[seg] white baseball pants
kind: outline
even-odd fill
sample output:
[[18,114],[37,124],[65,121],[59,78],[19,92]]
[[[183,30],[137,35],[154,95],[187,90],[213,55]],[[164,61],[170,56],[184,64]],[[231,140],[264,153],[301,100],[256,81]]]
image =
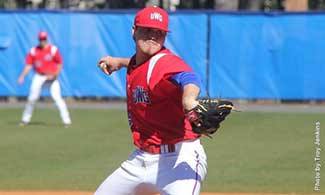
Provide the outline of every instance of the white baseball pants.
[[159,154],[151,154],[138,149],[137,149],[129,156],[128,160],[124,161],[118,169],[114,172],[102,183],[94,194],[95,195],[151,195],[159,193],[161,195],[199,195],[202,181],[203,181],[206,174],[207,165],[206,162],[206,155],[199,139],[192,141],[186,141],[176,144],[176,151],[171,153]]
[[57,79],[50,81],[47,80],[47,76],[45,75],[38,74],[36,73],[33,78],[28,99],[28,101],[23,112],[22,121],[23,122],[28,124],[31,120],[35,104],[39,98],[41,93],[42,88],[47,87],[49,87],[51,96],[55,103],[60,113],[61,118],[63,123],[66,124],[71,124],[71,121],[69,113],[65,102],[62,97],[60,85]]

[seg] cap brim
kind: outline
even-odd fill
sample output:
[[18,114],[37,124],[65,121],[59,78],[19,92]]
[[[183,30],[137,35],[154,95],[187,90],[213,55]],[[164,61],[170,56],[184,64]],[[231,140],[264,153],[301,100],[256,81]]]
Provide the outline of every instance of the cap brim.
[[136,24],[135,26],[139,27],[152,28],[161,30],[167,32],[172,32],[168,29],[165,29],[158,26],[151,25],[141,24]]

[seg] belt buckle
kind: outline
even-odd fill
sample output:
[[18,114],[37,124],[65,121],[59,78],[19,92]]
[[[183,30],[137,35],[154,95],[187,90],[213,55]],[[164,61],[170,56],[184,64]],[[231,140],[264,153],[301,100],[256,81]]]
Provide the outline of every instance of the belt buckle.
[[160,145],[160,154],[170,153],[175,152],[175,145],[173,144],[163,144],[165,145]]

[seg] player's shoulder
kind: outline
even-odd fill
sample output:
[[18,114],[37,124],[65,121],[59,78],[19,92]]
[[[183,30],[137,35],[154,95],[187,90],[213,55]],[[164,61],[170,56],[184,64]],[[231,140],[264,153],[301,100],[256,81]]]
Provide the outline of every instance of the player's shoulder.
[[49,48],[52,49],[58,50],[57,49],[59,48],[55,45],[51,44],[49,44]]
[[37,46],[33,47],[29,50],[29,54],[33,56],[35,55],[37,51],[37,47],[35,47]]
[[54,55],[57,53],[58,49],[59,48],[55,45],[51,44],[49,46],[51,54]]
[[[163,50],[157,54],[161,56],[154,65],[155,69],[155,72],[159,72],[163,74],[168,74],[178,72],[186,71],[190,71],[191,69],[191,67],[183,60],[178,56],[167,49]],[[150,66],[151,62],[149,65]]]
[[158,63],[162,63],[168,65],[168,64],[173,65],[187,65],[185,61],[180,57],[174,53],[172,52],[168,49],[164,49],[161,53],[163,56],[159,59]]

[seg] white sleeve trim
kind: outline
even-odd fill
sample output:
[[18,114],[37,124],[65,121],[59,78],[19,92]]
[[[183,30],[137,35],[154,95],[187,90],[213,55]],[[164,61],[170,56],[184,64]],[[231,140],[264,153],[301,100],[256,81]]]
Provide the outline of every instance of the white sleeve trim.
[[36,48],[34,47],[32,47],[30,51],[31,56],[35,56],[35,52]]
[[52,57],[54,57],[58,49],[56,46],[51,46],[51,53]]
[[154,68],[159,59],[164,56],[168,54],[164,53],[161,53],[159,54],[158,54],[151,58],[149,64],[147,75],[147,83],[149,86],[149,82]]

